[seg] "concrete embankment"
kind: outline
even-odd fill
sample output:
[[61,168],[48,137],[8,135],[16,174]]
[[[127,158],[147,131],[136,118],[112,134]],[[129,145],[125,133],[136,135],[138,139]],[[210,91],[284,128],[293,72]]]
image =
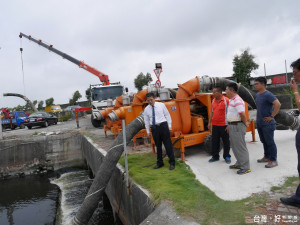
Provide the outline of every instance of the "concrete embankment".
[[[99,139],[101,146],[97,145],[90,139],[86,137],[79,132],[71,131],[56,134],[52,131],[52,135],[38,136],[31,136],[30,138],[16,139],[8,139],[0,141],[0,179],[4,179],[10,175],[15,175],[35,173],[45,173],[49,170],[82,165],[86,162],[94,175],[100,166],[107,152],[102,149],[110,145],[111,140],[105,138],[104,134],[100,135]],[[171,205],[167,203],[156,208],[155,204],[151,200],[147,191],[129,179],[129,188],[126,187],[126,180],[123,166],[117,165],[109,182],[105,191],[114,212],[121,220],[124,225],[148,224],[181,225],[193,225],[197,223],[185,221],[174,212]]]
[[[3,179],[11,175],[15,175],[37,173],[45,173],[49,170],[55,170],[61,168],[82,165],[86,163],[92,171],[94,175],[101,164],[106,152],[87,138],[78,132],[66,133],[57,135],[39,136],[30,138],[9,140],[0,141],[0,174]],[[130,180],[130,187],[127,189],[124,173],[124,169],[119,165],[115,168],[111,178],[105,191],[109,199],[111,205],[114,211],[121,220],[123,224],[140,224],[145,218],[151,214],[154,209],[154,205],[149,197],[148,192]]]
[[26,174],[46,172],[49,170],[56,170],[60,168],[72,166],[83,165],[84,161],[82,155],[81,145],[82,135],[79,133],[63,133],[58,135],[36,136],[37,137],[18,139],[4,140],[0,142],[0,176],[8,176],[18,174]]
[[[129,179],[129,188],[126,187],[126,180],[124,168],[122,166],[118,165],[114,170],[113,174],[109,182],[105,191],[109,199],[114,211],[119,217],[124,224],[139,224],[153,212],[155,206],[151,200],[147,191]],[[84,157],[87,163],[95,175],[100,166],[107,152],[100,148],[89,139],[83,137],[82,142],[82,148]]]

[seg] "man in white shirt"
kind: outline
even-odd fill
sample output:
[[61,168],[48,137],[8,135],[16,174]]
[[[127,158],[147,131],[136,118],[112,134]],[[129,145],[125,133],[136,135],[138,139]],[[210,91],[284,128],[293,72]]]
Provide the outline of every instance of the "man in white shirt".
[[249,125],[245,113],[245,106],[244,102],[241,97],[237,93],[238,89],[238,85],[235,83],[229,83],[226,87],[226,94],[229,99],[229,105],[227,113],[227,121],[228,125],[226,129],[229,134],[230,141],[233,152],[237,160],[235,164],[228,167],[231,169],[239,169],[236,174],[242,175],[251,172],[250,168],[249,157],[249,153],[246,144],[245,139],[246,129]]
[[154,94],[150,92],[146,95],[146,99],[149,105],[144,109],[144,116],[145,126],[148,136],[150,136],[150,124],[151,128],[152,136],[154,140],[157,150],[157,164],[153,169],[157,169],[164,166],[162,155],[162,143],[164,143],[165,149],[167,154],[169,158],[169,162],[170,166],[169,169],[172,170],[175,168],[175,161],[172,144],[170,136],[170,132],[172,129],[172,121],[169,112],[164,104],[159,102],[155,102]]

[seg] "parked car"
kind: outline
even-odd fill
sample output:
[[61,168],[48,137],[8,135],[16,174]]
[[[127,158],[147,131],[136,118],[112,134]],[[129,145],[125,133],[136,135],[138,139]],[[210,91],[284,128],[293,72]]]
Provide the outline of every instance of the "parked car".
[[69,106],[64,109],[65,112],[75,112],[75,109],[78,108],[83,108],[81,106],[77,105],[71,105],[73,106]]
[[28,129],[30,129],[35,126],[39,126],[46,127],[49,125],[53,124],[57,124],[58,120],[58,119],[55,115],[45,112],[37,112],[32,114],[25,120],[25,121],[24,125],[27,126]]

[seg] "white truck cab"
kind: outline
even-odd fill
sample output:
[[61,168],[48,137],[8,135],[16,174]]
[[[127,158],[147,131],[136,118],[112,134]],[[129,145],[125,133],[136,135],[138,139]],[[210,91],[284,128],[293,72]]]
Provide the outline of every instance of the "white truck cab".
[[[119,81],[118,83],[110,83],[110,85],[105,85],[105,86],[100,84],[94,85],[90,85],[90,89],[86,92],[86,94],[90,100],[92,105],[92,110],[91,121],[94,127],[100,127],[101,123],[101,119],[100,111],[104,109],[113,105],[114,105],[115,101],[116,98],[124,94],[125,90],[123,86],[122,86]],[[127,88],[126,91],[128,91]]]

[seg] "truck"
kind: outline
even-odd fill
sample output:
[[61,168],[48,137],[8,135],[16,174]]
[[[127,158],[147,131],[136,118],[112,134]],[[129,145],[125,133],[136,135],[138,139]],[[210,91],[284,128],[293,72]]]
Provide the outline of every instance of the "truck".
[[25,127],[24,122],[28,117],[24,111],[17,111],[13,112],[9,112],[8,116],[3,116],[3,118],[1,120],[3,130],[6,129],[14,129],[18,127],[21,129],[24,129]]
[[[90,99],[91,104],[92,106],[92,110],[91,121],[94,127],[100,127],[101,125],[101,118],[100,111],[109,106],[113,106],[115,98],[121,96],[125,91],[123,86],[119,83],[110,83],[110,85],[106,85],[104,86],[100,84],[90,85],[90,88],[86,91],[86,95],[88,99]],[[128,92],[127,88],[125,92]]]
[[45,107],[45,112],[52,113],[57,113],[62,112],[62,110],[60,106],[61,105],[53,105]]
[[[31,41],[32,41],[45,48],[61,56],[71,62],[86,70],[96,76],[100,79],[101,84],[94,85],[90,85],[90,88],[85,92],[90,101],[92,106],[91,109],[92,110],[91,121],[94,127],[100,127],[102,122],[100,118],[100,110],[108,106],[110,100],[114,101],[116,97],[121,96],[125,90],[123,86],[119,83],[110,83],[108,75],[90,66],[82,61],[78,60],[67,54],[58,50],[51,45],[45,44],[42,40],[38,40],[34,38],[30,35],[26,35],[20,32],[19,36],[20,38],[24,37]],[[21,52],[24,49],[20,48]]]

